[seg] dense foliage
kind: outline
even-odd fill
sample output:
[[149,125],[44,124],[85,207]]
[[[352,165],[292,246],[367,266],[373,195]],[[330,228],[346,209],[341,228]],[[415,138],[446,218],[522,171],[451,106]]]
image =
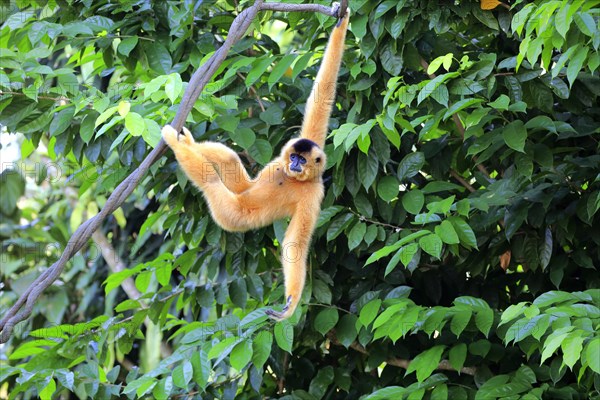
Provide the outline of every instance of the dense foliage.
[[[105,222],[99,239],[77,255],[1,351],[0,398],[95,398],[258,398],[339,399],[343,398],[478,399],[600,398],[600,161],[598,140],[600,131],[600,1],[514,1],[510,9],[496,1],[354,0],[340,87],[328,147],[327,192],[310,256],[311,266],[302,306],[291,320],[275,324],[264,317],[264,309],[284,302],[278,249],[287,221],[248,234],[225,233],[212,222],[201,194],[188,183],[169,152],[116,213]],[[0,197],[2,256],[1,310],[6,310],[36,277],[58,257],[77,225],[97,212],[116,185],[135,168],[160,138],[160,126],[171,121],[189,77],[221,44],[235,15],[248,1],[24,1],[2,2],[0,37],[0,123],[7,132],[19,132],[20,159],[3,163]],[[224,141],[238,150],[253,172],[261,168],[296,131],[333,21],[324,15],[263,13],[251,32],[237,44],[186,122],[197,138]],[[132,279],[135,285],[129,296],[119,287]],[[110,272],[114,264],[126,266],[122,272]]]

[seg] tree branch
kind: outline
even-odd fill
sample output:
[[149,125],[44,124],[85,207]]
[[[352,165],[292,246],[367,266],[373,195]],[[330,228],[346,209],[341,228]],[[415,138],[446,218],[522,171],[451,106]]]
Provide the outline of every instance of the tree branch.
[[[0,343],[7,342],[16,324],[23,321],[29,317],[37,300],[43,292],[47,288],[60,276],[66,264],[88,241],[99,227],[104,219],[115,211],[127,198],[134,190],[153,164],[162,156],[166,149],[165,143],[162,139],[141,163],[124,181],[120,183],[107,200],[105,205],[97,215],[81,224],[74,232],[59,259],[46,270],[28,287],[0,321]],[[177,113],[171,125],[178,131],[180,131],[195,102],[216,71],[225,59],[230,49],[246,32],[260,10],[295,12],[317,12],[337,18],[339,13],[344,16],[345,10],[343,6],[341,10],[335,7],[328,7],[312,4],[294,4],[272,3],[263,4],[264,0],[256,0],[254,5],[242,11],[233,21],[227,38],[221,47],[192,76],[184,94]]]
[[476,189],[470,184],[461,176],[455,170],[451,169],[450,171],[450,175],[456,179],[462,185],[468,190],[472,193],[476,191]]
[[[116,273],[126,269],[126,263],[121,259],[104,234],[100,230],[96,230],[92,235],[92,238],[99,247],[103,258],[113,273]],[[136,287],[133,278],[127,276],[121,283],[121,287],[130,299],[136,300],[142,295]]]

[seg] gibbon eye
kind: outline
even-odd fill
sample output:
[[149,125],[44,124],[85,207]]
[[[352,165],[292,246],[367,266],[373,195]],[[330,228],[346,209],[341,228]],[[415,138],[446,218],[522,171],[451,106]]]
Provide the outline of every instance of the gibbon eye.
[[315,160],[316,163],[320,163],[321,159],[320,157],[317,157]]
[[298,156],[294,153],[293,152],[290,156],[290,160],[293,161],[295,161],[297,157]]
[[306,164],[306,160],[303,156],[299,156],[298,155],[300,164]]

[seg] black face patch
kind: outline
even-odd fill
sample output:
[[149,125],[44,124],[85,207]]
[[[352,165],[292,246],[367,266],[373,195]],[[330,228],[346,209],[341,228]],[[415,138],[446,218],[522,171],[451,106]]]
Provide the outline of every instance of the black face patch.
[[301,139],[296,142],[293,145],[295,152],[300,153],[306,153],[310,152],[313,147],[318,147],[316,143],[308,139]]

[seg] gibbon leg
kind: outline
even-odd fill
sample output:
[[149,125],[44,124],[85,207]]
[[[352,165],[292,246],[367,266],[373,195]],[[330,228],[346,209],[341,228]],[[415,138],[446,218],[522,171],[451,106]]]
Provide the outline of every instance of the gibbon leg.
[[184,127],[182,134],[178,134],[173,127],[167,125],[162,128],[162,134],[163,138],[173,151],[180,166],[196,186],[203,190],[209,182],[214,182],[221,180],[213,164],[206,159],[198,147],[189,131]]
[[225,145],[215,142],[199,142],[196,147],[205,157],[210,162],[212,162],[225,186],[234,193],[240,193],[246,190],[252,185],[252,181],[241,161],[237,153]]
[[200,188],[207,201],[213,219],[224,229],[228,231],[245,231],[250,228],[246,223],[248,219],[241,206],[239,196],[228,189],[218,174],[214,163],[209,161],[202,151],[201,145],[195,142],[189,131],[185,128],[180,136],[171,126],[167,125],[162,130],[163,138],[175,153],[179,165],[196,186]]
[[162,128],[163,137],[169,146],[173,149],[179,162],[186,173],[198,187],[202,188],[204,183],[219,176],[225,186],[234,193],[240,193],[246,190],[252,185],[252,181],[242,164],[238,155],[230,148],[222,144],[214,142],[195,142],[189,130],[183,127],[183,132],[179,135],[169,124]]

